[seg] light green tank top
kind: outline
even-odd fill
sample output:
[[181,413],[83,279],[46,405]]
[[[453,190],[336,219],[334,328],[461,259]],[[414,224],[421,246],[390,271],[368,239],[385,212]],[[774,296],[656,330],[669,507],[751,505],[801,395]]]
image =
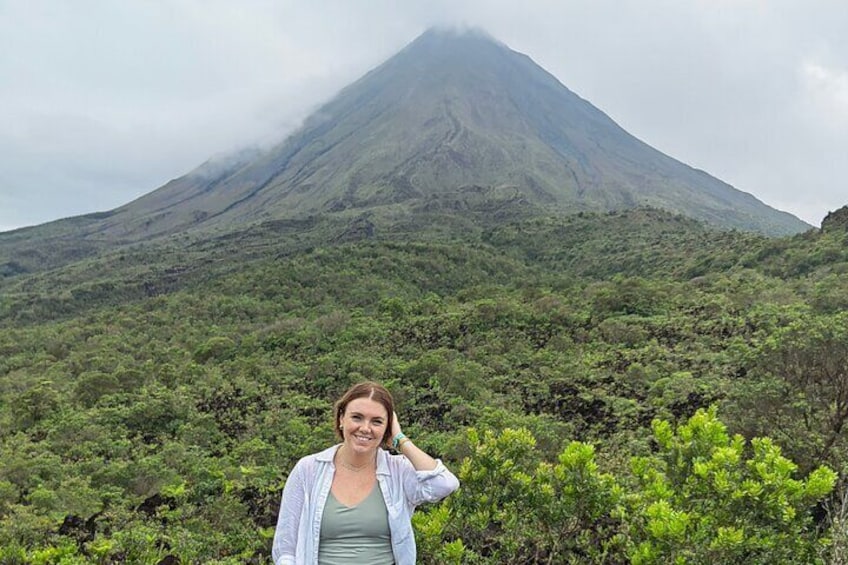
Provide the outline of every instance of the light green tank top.
[[320,565],[349,565],[356,563],[379,565],[390,565],[394,563],[387,510],[378,484],[376,482],[371,492],[364,500],[354,507],[348,507],[338,502],[330,491],[321,519],[318,561]]

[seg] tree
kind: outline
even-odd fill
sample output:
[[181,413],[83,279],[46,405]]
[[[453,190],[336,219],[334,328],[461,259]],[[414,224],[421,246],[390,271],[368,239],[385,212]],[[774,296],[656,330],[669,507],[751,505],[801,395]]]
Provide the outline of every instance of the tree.
[[769,437],[751,440],[750,453],[741,434],[730,437],[714,408],[698,412],[675,430],[668,421],[654,420],[653,427],[658,453],[633,459],[633,469],[638,488],[630,500],[632,514],[629,523],[632,541],[629,557],[635,565],[659,563],[701,564],[724,563],[766,564],[789,563],[817,563],[826,541],[818,537],[811,516],[811,509],[833,490],[837,477],[835,472],[826,467],[818,467],[805,479],[795,478],[797,465],[781,455],[780,449]]
[[542,563],[600,563],[624,549],[620,533],[623,492],[612,475],[600,472],[595,460],[595,449],[587,443],[571,442],[553,463],[539,462],[535,439],[527,429],[506,429],[498,434],[488,431],[481,433],[473,429],[467,434],[472,455],[464,460],[458,471],[461,488],[433,511],[416,515],[415,523],[427,563],[472,562],[507,564]]
[[733,389],[730,409],[742,432],[748,437],[767,434],[778,439],[795,461],[805,462],[805,470],[824,463],[838,465],[848,454],[848,439],[844,433],[848,422],[848,313],[827,315],[806,315],[792,322],[766,339],[756,352],[745,380],[737,383]]
[[804,478],[796,478],[797,465],[781,455],[779,448],[768,438],[754,439],[749,446],[740,435],[731,437],[713,409],[699,411],[675,430],[670,422],[658,419],[652,423],[656,452],[632,459],[631,474],[617,477],[600,469],[592,445],[572,441],[552,463],[539,461],[534,438],[526,429],[505,429],[502,433],[469,431],[469,454],[458,470],[461,488],[434,509],[414,517],[424,563],[558,563],[708,564],[721,563],[772,564],[819,563],[829,541],[818,532],[810,511],[833,490],[837,475],[827,467],[820,467]]

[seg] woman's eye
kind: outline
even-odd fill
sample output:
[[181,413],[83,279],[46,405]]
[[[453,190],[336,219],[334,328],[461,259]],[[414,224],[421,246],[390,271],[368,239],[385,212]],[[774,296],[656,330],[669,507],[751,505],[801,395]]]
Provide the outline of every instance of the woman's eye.
[[350,418],[353,420],[357,421],[361,420],[361,417],[357,415],[354,415]]

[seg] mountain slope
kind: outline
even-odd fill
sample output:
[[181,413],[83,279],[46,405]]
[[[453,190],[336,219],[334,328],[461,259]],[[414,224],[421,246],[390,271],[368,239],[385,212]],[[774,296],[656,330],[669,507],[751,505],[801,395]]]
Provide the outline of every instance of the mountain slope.
[[724,227],[782,234],[807,230],[809,226],[791,215],[774,210],[751,196],[661,153],[628,134],[598,109],[579,97],[526,57],[479,33],[456,33],[430,30],[378,68],[345,89],[309,119],[302,129],[263,156],[214,178],[195,172],[119,210],[108,229],[112,233],[130,217],[145,219],[128,223],[127,235],[146,229],[157,233],[203,223],[210,225],[367,208],[434,197],[473,186],[517,191],[537,205],[567,211],[620,209],[649,204]]
[[211,162],[132,202],[110,211],[0,235],[0,248],[14,240],[38,240],[53,237],[108,243],[140,241],[194,229],[225,231],[251,223],[324,214],[360,215],[364,212],[392,218],[440,208],[462,213],[470,200],[520,204],[524,209],[552,213],[613,210],[644,206],[662,208],[724,228],[735,228],[775,235],[803,232],[811,227],[788,213],[778,211],[713,177],[668,157],[627,133],[602,112],[573,93],[529,58],[479,32],[429,31],[337,95],[307,120],[302,128],[269,151],[243,153],[223,163]]

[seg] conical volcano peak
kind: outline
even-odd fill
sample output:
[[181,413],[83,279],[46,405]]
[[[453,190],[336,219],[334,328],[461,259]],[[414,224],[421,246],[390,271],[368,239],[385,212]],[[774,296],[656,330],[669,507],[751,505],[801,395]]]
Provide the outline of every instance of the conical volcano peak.
[[393,72],[432,73],[442,74],[444,71],[462,69],[462,73],[472,72],[477,67],[489,68],[501,65],[512,56],[516,54],[481,28],[452,26],[448,27],[434,27],[427,30],[409,44],[396,55],[374,71],[379,71],[386,67],[392,68]]
[[442,25],[429,28],[416,39],[409,44],[408,48],[424,44],[436,46],[455,46],[460,44],[485,43],[499,46],[505,48],[506,46],[482,28],[473,26],[463,25]]
[[528,56],[514,51],[479,28],[451,26],[429,28],[398,53],[351,84],[304,122],[302,127],[272,149],[243,164],[182,177],[102,217],[91,219],[90,233],[134,240],[195,229],[223,230],[254,222],[332,215],[384,214],[391,219],[442,210],[452,214],[474,209],[483,216],[497,211],[498,217],[509,217],[514,211],[550,214],[618,210],[643,206],[663,209],[724,227],[778,234],[802,232],[810,226],[703,172],[694,169],[650,147],[621,128],[603,112],[574,93]]

